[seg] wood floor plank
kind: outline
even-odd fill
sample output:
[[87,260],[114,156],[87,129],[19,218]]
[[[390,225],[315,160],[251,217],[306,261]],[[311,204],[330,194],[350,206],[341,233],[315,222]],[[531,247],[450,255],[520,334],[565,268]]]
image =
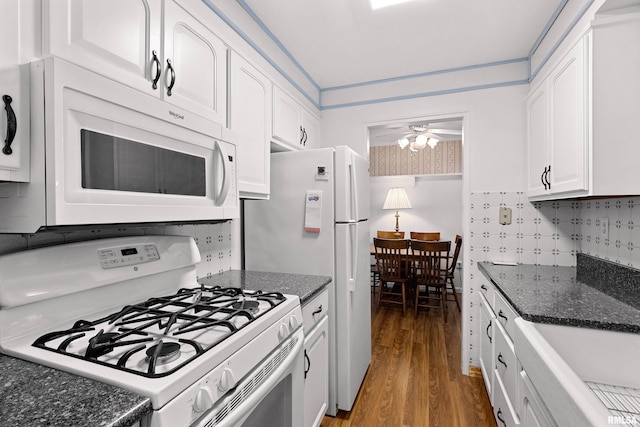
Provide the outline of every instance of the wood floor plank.
[[461,371],[461,316],[454,303],[449,305],[448,322],[444,323],[441,311],[436,309],[427,310],[421,309],[416,317],[411,307],[403,317],[401,306],[383,305],[378,309],[372,302],[372,360],[351,412],[339,411],[336,417],[324,416],[320,427],[440,427],[497,427],[494,418],[482,378],[464,376]]

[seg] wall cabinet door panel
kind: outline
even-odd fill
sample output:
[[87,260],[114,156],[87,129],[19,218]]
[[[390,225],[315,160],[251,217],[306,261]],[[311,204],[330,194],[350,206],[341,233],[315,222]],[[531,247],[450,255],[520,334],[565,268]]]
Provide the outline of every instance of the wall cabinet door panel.
[[227,46],[201,23],[173,0],[165,0],[164,27],[163,99],[168,102],[212,120],[226,127]]
[[270,147],[271,125],[271,82],[254,67],[238,54],[232,51],[230,59],[230,101],[229,126],[238,136],[237,154],[238,160],[238,183],[241,197],[252,198],[267,198],[270,190]]
[[111,0],[107,2],[88,0],[77,0],[60,2],[43,2],[45,26],[49,29],[43,33],[45,51],[142,91],[159,96],[159,92],[153,89],[151,81],[155,75],[155,67],[152,51],[161,56],[161,0]]
[[0,5],[0,14],[3,18],[3,22],[0,28],[0,172],[0,181],[10,181],[27,182],[30,178],[30,128],[29,69],[28,64],[20,65],[20,43],[21,3],[17,1],[2,1]]

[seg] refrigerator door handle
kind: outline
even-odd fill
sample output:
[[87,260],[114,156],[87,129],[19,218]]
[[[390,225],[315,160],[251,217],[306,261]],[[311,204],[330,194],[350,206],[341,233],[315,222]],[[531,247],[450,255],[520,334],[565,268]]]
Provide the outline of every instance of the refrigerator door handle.
[[357,285],[357,269],[358,247],[358,241],[357,228],[356,223],[349,222],[349,237],[351,241],[350,243],[351,252],[349,258],[349,267],[347,283],[347,287],[350,292],[355,292]]
[[360,218],[358,210],[357,195],[358,197],[358,186],[356,170],[356,166],[353,158],[351,155],[351,161],[349,165],[350,174],[351,180],[351,189],[350,202],[353,208],[352,212],[354,216],[351,218],[357,220]]

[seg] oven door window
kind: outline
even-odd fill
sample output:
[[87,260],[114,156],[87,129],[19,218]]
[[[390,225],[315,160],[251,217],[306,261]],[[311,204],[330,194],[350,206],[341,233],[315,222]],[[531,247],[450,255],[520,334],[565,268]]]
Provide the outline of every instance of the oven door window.
[[254,409],[246,420],[242,423],[242,427],[261,427],[265,426],[265,420],[269,420],[269,425],[272,426],[292,427],[292,387],[291,383],[292,379],[291,374],[278,383],[260,403]]
[[81,166],[82,188],[89,189],[195,196],[206,196],[205,163],[204,158],[87,130],[81,129]]

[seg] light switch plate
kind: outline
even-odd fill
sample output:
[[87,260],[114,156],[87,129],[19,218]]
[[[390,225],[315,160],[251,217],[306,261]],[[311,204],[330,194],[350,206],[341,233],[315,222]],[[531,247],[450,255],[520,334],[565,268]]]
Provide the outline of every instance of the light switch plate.
[[511,224],[512,210],[511,208],[505,207],[501,207],[499,213],[499,220],[500,224],[505,225],[507,225]]

